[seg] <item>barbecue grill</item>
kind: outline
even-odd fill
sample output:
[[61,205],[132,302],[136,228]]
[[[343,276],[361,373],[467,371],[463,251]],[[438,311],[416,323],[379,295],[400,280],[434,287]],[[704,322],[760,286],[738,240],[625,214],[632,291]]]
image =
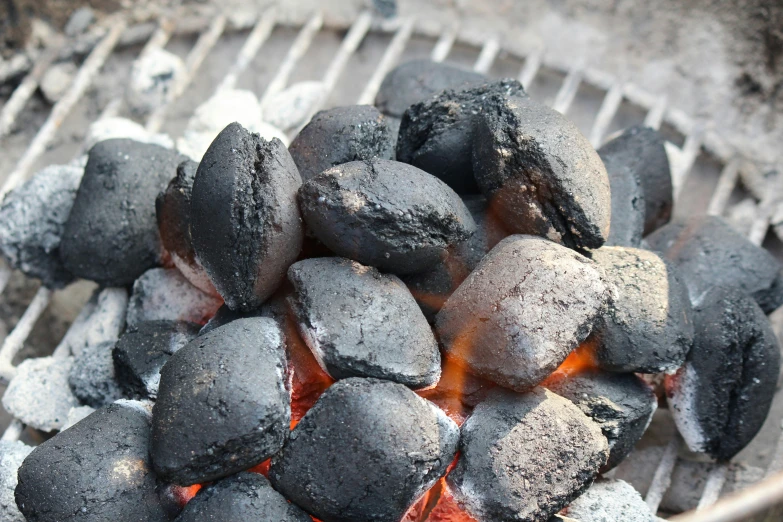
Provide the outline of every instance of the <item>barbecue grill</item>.
[[[765,168],[742,156],[735,147],[710,130],[710,119],[696,119],[667,104],[667,98],[580,62],[560,64],[549,57],[545,48],[520,50],[507,48],[499,36],[461,31],[460,26],[406,17],[384,19],[367,10],[345,25],[317,11],[299,20],[273,7],[259,13],[228,14],[193,6],[142,20],[121,12],[106,18],[81,37],[65,42],[55,39],[29,63],[5,62],[0,79],[20,74],[24,77],[0,109],[0,140],[6,138],[25,113],[45,71],[58,60],[73,55],[82,63],[66,93],[51,109],[11,171],[1,178],[0,198],[53,158],[83,153],[76,144],[58,139],[65,133],[83,134],[89,122],[73,115],[85,109],[85,97],[107,72],[106,64],[129,62],[161,47],[183,54],[186,70],[167,94],[166,102],[149,115],[144,124],[150,132],[166,131],[176,138],[188,113],[209,93],[245,85],[263,101],[298,80],[321,80],[326,92],[309,114],[335,105],[371,104],[386,73],[401,61],[423,57],[465,65],[493,77],[516,77],[533,96],[572,118],[596,148],[614,132],[637,122],[663,131],[672,169],[677,213],[725,215],[741,200],[752,218],[746,232],[753,243],[762,244],[770,231],[770,221],[779,205],[776,190],[766,190]],[[783,520],[783,438],[766,450],[770,456],[764,479],[740,492],[720,498],[731,473],[732,464],[709,465],[697,511],[671,517],[681,522],[764,521]],[[7,382],[16,374],[14,362],[32,331],[48,327],[38,321],[56,293],[41,285],[0,349],[0,378]],[[94,313],[94,299],[84,307],[53,352],[55,356],[67,356],[73,340],[90,334],[109,314],[124,315],[128,299],[125,289],[101,289],[103,317]],[[652,511],[658,510],[681,460],[684,444],[675,431],[655,468],[645,470],[653,477],[645,498]],[[123,114],[127,109],[119,97],[100,106],[99,119]],[[248,81],[251,66],[266,49],[275,50],[264,60],[277,64]],[[16,418],[5,429],[2,440],[18,440],[26,427]],[[11,269],[0,266],[0,293],[10,283]],[[205,71],[209,67],[222,68],[219,74]],[[67,296],[69,289],[57,290]]]

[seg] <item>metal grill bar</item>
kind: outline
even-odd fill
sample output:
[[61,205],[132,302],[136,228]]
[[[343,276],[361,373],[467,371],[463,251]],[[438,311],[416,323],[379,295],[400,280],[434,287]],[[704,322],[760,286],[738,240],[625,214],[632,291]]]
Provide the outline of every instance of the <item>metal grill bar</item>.
[[717,463],[711,470],[709,474],[700,500],[696,509],[702,510],[714,504],[718,499],[726,481],[728,468],[727,463]]
[[277,17],[277,10],[273,7],[266,11],[263,16],[258,19],[258,21],[248,36],[234,64],[231,69],[226,75],[217,90],[231,89],[235,87],[239,77],[244,71],[254,58],[263,44],[269,37],[275,25]]
[[719,180],[710,202],[707,212],[710,215],[714,215],[718,216],[722,215],[732,192],[735,188],[739,173],[740,163],[739,159],[734,159],[724,167],[720,175]]
[[525,63],[521,71],[518,79],[525,89],[529,88],[542,65],[544,53],[543,49],[539,49],[529,54],[526,58]]
[[455,24],[445,30],[440,36],[432,50],[431,55],[431,60],[435,62],[442,62],[447,57],[451,50],[456,39],[459,29],[459,24]]
[[483,74],[488,73],[500,49],[500,42],[499,38],[490,38],[485,43],[473,67],[473,71]]
[[396,64],[404,50],[411,36],[414,26],[414,19],[406,19],[400,26],[378,65],[365,87],[357,102],[359,105],[372,104],[383,80],[387,72]]
[[618,110],[623,99],[623,88],[622,84],[618,83],[612,86],[607,92],[602,102],[602,104],[592,126],[589,140],[595,149],[599,148],[602,142],[607,130]]
[[645,500],[652,513],[656,513],[664,495],[670,486],[672,473],[676,464],[677,456],[681,446],[682,440],[679,434],[675,433],[666,448],[659,464],[655,471],[652,482],[648,490]]
[[0,440],[7,441],[14,441],[19,440],[24,429],[24,424],[20,421],[18,419],[14,419],[9,425],[4,432]]
[[12,366],[12,361],[16,354],[21,350],[35,323],[48,305],[52,295],[52,291],[42,285],[14,328],[5,339],[0,350],[0,378],[8,381],[16,374],[16,368]]
[[675,203],[677,202],[688,175],[693,165],[701,150],[703,135],[703,130],[700,125],[696,125],[690,134],[686,138],[681,154],[675,167],[672,171],[672,179]]
[[666,95],[658,98],[654,105],[650,108],[646,116],[644,123],[645,126],[658,130],[660,127],[665,114],[667,103]]
[[582,66],[575,66],[568,74],[564,80],[562,85],[553,103],[553,109],[564,115],[567,113],[575,97],[581,83],[583,75]]

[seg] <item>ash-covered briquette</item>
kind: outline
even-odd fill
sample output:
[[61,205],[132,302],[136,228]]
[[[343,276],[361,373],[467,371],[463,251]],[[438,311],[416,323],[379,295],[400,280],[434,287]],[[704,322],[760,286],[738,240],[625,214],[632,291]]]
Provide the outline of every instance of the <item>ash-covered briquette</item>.
[[176,176],[170,181],[166,189],[157,195],[156,202],[156,217],[163,247],[169,254],[173,263],[192,285],[211,295],[218,294],[193,250],[190,228],[190,206],[192,189],[198,167],[198,163],[188,159],[177,166]]
[[348,378],[330,386],[293,430],[282,451],[272,458],[269,476],[274,488],[323,522],[382,520],[400,520],[411,505],[442,476],[455,455],[459,437],[458,427],[442,411],[401,384],[369,378]]
[[29,180],[6,195],[0,207],[0,253],[8,262],[11,267],[21,270],[27,276],[41,279],[44,285],[51,288],[59,288],[70,282],[74,278],[64,266],[60,258],[60,246],[65,225],[76,197],[76,192],[83,174],[83,169],[64,165],[53,165],[38,172]]
[[480,188],[511,232],[539,235],[573,248],[598,248],[606,241],[610,229],[611,199],[609,178],[601,159],[588,141],[573,123],[555,110],[526,98],[516,97],[501,97],[493,105],[496,110],[484,112],[477,117],[473,145],[473,161],[475,177]]
[[286,270],[299,254],[302,244],[302,225],[295,196],[301,184],[301,178],[290,155],[281,140],[266,141],[257,134],[252,134],[237,123],[232,123],[220,132],[210,146],[199,165],[192,191],[191,206],[191,236],[195,251],[215,287],[231,309],[250,310],[256,308],[273,293],[285,276]]
[[289,395],[285,385],[286,368],[283,335],[276,323],[268,318],[239,319],[197,338],[171,356],[162,369],[157,401],[153,411],[151,454],[155,470],[163,480],[185,485],[214,480],[251,467],[265,460],[281,448],[289,430],[290,416]]
[[478,520],[512,520],[522,522],[535,522],[546,520],[564,507],[590,486],[609,456],[607,442],[597,424],[582,413],[574,404],[550,391],[538,387],[524,394],[498,388],[490,393],[487,400],[477,406],[472,415],[461,427],[460,456],[456,466],[445,479],[461,507]]
[[416,389],[431,386],[438,381],[441,371],[441,360],[437,342],[430,327],[413,297],[399,278],[346,259],[333,257],[309,259],[297,262],[289,268],[288,277],[296,292],[288,300],[296,317],[298,330],[323,369],[334,379],[353,377],[372,377],[394,381]]
[[501,221],[495,214],[484,197],[479,195],[470,195],[462,198],[477,226],[476,231],[469,239],[449,248],[445,258],[428,271],[418,274],[409,274],[401,277],[413,295],[429,322],[433,322],[436,315],[448,298],[493,247],[508,235]]
[[598,151],[609,175],[612,193],[612,216],[610,234],[608,244],[639,247],[641,237],[650,233],[669,222],[673,206],[673,191],[670,167],[664,144],[664,139],[657,131],[648,127],[634,126],[626,129],[619,136],[603,145]]
[[733,287],[754,298],[765,312],[770,313],[783,303],[783,280],[781,276],[781,264],[765,249],[754,244],[736,231],[721,217],[707,215],[675,220],[645,238],[651,250],[662,252],[662,256],[677,267],[680,276],[687,287],[691,302],[697,306],[709,290],[715,287]]
[[615,374],[596,370],[586,369],[572,375],[556,373],[542,383],[546,388],[570,400],[586,415],[598,424],[609,444],[609,461],[600,469],[603,473],[617,466],[632,450],[647,428],[657,407],[657,399],[651,387],[634,374]]
[[155,213],[155,198],[160,191],[165,189],[177,166],[186,158],[171,150],[127,139],[113,139],[100,142],[90,149],[87,165],[70,214],[66,223],[60,247],[61,258],[66,268],[76,276],[95,281],[104,286],[128,286],[146,270],[159,263],[161,247]]
[[502,99],[509,96],[517,96],[522,98],[527,96],[521,84],[515,80],[501,80],[462,90],[445,90],[421,102],[411,105],[405,112],[401,121],[397,143],[396,154],[398,160],[415,166],[439,178],[459,194],[472,194],[480,192],[474,175],[473,148],[475,120],[484,112],[496,113],[501,110]]
[[356,105],[354,106],[338,107],[319,112],[313,118],[301,131],[291,143],[289,151],[300,172],[303,181],[307,181],[327,169],[345,163],[376,158],[392,160],[394,156],[395,141],[386,119],[376,108],[368,105]]
[[68,383],[73,393],[83,404],[96,408],[107,405],[122,397],[123,393],[116,379],[112,353],[115,343],[111,341],[92,345],[87,345],[75,359],[69,373]]
[[16,503],[29,522],[71,522],[139,521],[160,522],[168,520],[155,491],[156,479],[149,462],[149,448],[150,426],[149,415],[142,403],[131,401],[121,401],[97,411],[70,428],[39,445],[24,461],[18,473],[19,482],[15,492]]
[[599,366],[610,371],[647,373],[672,372],[682,365],[693,341],[693,330],[692,311],[686,288],[682,282],[676,269],[671,263],[666,262],[656,253],[641,249],[618,247],[604,247],[591,253],[591,257],[605,271],[607,283],[612,291],[606,311],[596,325],[592,337],[596,361]]
[[160,381],[160,371],[171,355],[175,353],[198,335],[199,326],[192,323],[172,321],[147,321],[130,326],[116,343],[111,354],[118,383],[125,395],[136,398],[156,398]]
[[208,521],[233,522],[265,521],[276,522],[312,522],[311,518],[302,510],[289,502],[279,493],[273,489],[266,478],[258,473],[243,472],[224,479],[201,490],[185,507],[175,522],[204,522]]
[[570,504],[566,510],[567,515],[581,522],[655,522],[656,518],[639,493],[629,484],[621,480],[599,478],[591,487]]
[[704,452],[719,460],[729,460],[748,444],[757,433],[766,419],[773,399],[780,370],[780,350],[777,339],[766,316],[753,300],[736,289],[716,288],[707,293],[694,311],[695,339],[685,364],[675,375],[667,377],[665,382],[668,401],[675,421],[681,434],[692,451]]
[[436,329],[442,345],[448,356],[477,375],[518,391],[524,391],[538,384],[558,367],[573,349],[588,336],[604,307],[609,293],[603,282],[603,270],[595,263],[575,252],[560,245],[537,237],[516,235],[504,239],[492,250],[447,301],[436,317]]
[[14,491],[18,483],[17,476],[18,469],[21,465],[23,461],[34,448],[19,441],[8,441],[0,440],[0,519],[4,522],[26,522],[24,517],[17,507],[14,497]]
[[449,247],[467,239],[474,233],[476,226],[468,210],[458,195],[440,180],[413,166],[393,161],[375,159],[348,163],[335,167],[304,183],[299,192],[300,209],[309,228],[330,249],[338,255],[397,274],[423,272],[437,264],[445,255]]
[[449,64],[422,59],[409,61],[394,68],[386,75],[375,98],[375,106],[384,114],[395,117],[400,118],[411,105],[425,100],[446,89],[451,89],[457,91],[480,85],[488,81],[487,77],[481,74]]

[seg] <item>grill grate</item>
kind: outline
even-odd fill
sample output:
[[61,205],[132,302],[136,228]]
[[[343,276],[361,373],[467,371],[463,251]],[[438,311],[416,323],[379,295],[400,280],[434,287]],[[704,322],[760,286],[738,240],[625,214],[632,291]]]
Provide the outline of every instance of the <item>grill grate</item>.
[[[723,166],[706,210],[713,215],[725,214],[741,177],[759,178],[760,168],[747,161],[709,129],[709,122],[696,120],[668,105],[666,96],[657,96],[626,80],[608,75],[583,63],[561,64],[547,58],[546,48],[531,49],[522,54],[504,48],[500,37],[463,33],[457,25],[439,26],[433,22],[406,18],[375,20],[369,12],[363,12],[347,27],[325,28],[323,13],[317,12],[293,25],[298,31],[283,60],[259,97],[262,103],[286,87],[294,71],[320,33],[334,29],[348,29],[321,80],[326,89],[306,120],[327,104],[350,61],[370,33],[384,35],[389,42],[355,103],[371,104],[385,74],[399,62],[413,37],[426,39],[431,45],[430,58],[435,61],[446,61],[455,46],[466,46],[479,52],[472,67],[477,72],[490,73],[499,55],[523,62],[517,77],[526,88],[532,85],[543,70],[555,71],[564,77],[550,105],[565,115],[572,109],[583,86],[599,89],[603,96],[589,129],[582,129],[597,148],[605,139],[624,104],[633,104],[645,110],[644,124],[657,129],[667,124],[685,137],[682,147],[667,141],[677,201],[681,200],[689,175],[704,149]],[[0,198],[28,177],[37,161],[55,139],[62,124],[88,90],[115,49],[123,45],[146,42],[138,57],[167,45],[173,36],[197,33],[197,37],[185,60],[185,73],[169,92],[164,104],[152,113],[146,121],[146,129],[154,133],[161,129],[175,101],[183,95],[198,76],[202,64],[227,31],[247,31],[247,38],[216,90],[233,88],[281,23],[278,8],[272,7],[261,14],[249,25],[231,22],[223,13],[204,13],[194,18],[175,12],[154,22],[130,25],[121,14],[103,21],[103,36],[96,41],[64,97],[57,102],[0,189]],[[61,54],[61,41],[54,41],[38,57],[0,112],[0,140],[8,135],[34,93],[44,72]],[[0,350],[0,378],[9,381],[16,371],[12,363],[52,298],[53,291],[41,286],[14,328],[5,339]],[[656,469],[645,500],[653,511],[657,510],[669,486],[683,442],[676,433],[670,440]],[[54,356],[68,356],[72,339],[86,336],[103,319],[94,317],[88,303],[54,351]],[[757,203],[749,238],[760,245],[767,235],[771,217],[777,206],[777,194],[772,192]],[[728,464],[716,464],[708,476],[698,509],[703,509],[716,502],[727,479]],[[128,293],[120,289],[103,289],[100,299],[113,299],[115,314],[124,314]],[[2,436],[2,440],[17,440],[25,428],[19,420],[13,420]],[[767,477],[783,467],[783,438],[773,454]],[[122,99],[114,99],[101,111],[100,118],[115,116],[123,110]],[[4,264],[0,269],[0,293],[6,288],[12,271]]]

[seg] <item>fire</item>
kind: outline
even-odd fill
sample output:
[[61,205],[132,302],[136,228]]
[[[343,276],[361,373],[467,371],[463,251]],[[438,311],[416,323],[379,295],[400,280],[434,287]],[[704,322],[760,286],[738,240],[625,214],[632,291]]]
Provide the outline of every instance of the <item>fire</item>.
[[589,338],[572,351],[569,355],[553,373],[541,384],[546,387],[547,383],[556,380],[564,379],[583,372],[598,369],[594,356],[596,340]]
[[[447,485],[445,477],[443,477],[412,506],[401,522],[479,522],[460,507]],[[447,469],[447,475],[455,466],[459,458],[459,453]]]
[[443,361],[441,378],[435,387],[417,391],[420,396],[431,401],[445,411],[447,415],[460,426],[469,416],[476,404],[484,398],[489,390],[496,386],[492,383],[474,376],[452,359],[445,357]]
[[271,463],[271,459],[267,459],[259,464],[247,470],[250,472],[258,473],[268,477],[270,467]]

